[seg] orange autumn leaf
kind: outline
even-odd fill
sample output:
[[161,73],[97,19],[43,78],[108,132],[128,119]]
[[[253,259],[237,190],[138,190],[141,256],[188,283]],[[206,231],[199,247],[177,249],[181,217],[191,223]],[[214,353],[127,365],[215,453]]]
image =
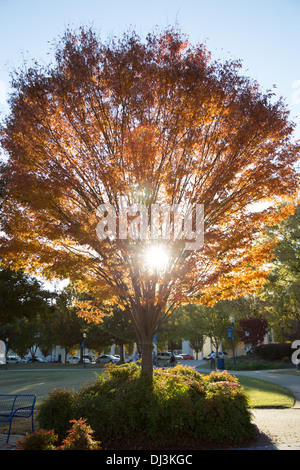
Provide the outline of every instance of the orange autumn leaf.
[[[152,339],[162,317],[167,316],[182,302],[198,301],[210,303],[255,289],[266,280],[270,249],[260,245],[263,227],[276,223],[294,208],[300,180],[295,168],[299,158],[299,144],[293,141],[293,128],[283,101],[261,91],[257,83],[240,73],[240,61],[224,62],[214,61],[204,45],[192,45],[180,31],[172,29],[151,34],[143,41],[134,32],[104,44],[91,29],[81,28],[78,32],[67,31],[57,45],[55,63],[45,67],[34,66],[15,75],[12,84],[11,111],[1,128],[1,142],[9,161],[1,167],[5,184],[1,209],[1,261],[50,277],[67,277],[89,289],[105,302],[119,302],[129,315],[139,340],[144,348],[145,368],[150,368]],[[121,224],[120,196],[124,197],[129,205],[141,203],[149,210],[152,204],[174,205],[183,201],[204,205],[204,244],[200,249],[187,251],[182,240],[164,240],[163,244],[168,253],[168,268],[158,273],[146,266],[144,254],[153,241],[130,238],[99,239],[97,235],[98,206],[109,202],[116,210],[116,227]],[[81,308],[81,314],[94,322],[102,314],[87,306]],[[252,211],[253,202],[270,202],[270,208]]]

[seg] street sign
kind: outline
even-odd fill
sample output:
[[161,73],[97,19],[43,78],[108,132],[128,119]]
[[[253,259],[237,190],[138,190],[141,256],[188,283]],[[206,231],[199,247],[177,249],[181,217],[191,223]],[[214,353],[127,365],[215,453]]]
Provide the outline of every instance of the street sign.
[[155,334],[153,340],[154,343],[157,343],[157,334]]
[[232,338],[233,336],[233,329],[232,327],[228,327],[227,330],[227,336],[228,338]]

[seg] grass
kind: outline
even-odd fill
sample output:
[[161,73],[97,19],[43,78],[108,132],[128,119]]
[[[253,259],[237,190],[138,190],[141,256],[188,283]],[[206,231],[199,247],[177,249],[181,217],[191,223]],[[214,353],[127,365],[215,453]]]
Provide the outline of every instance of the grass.
[[283,387],[279,385],[263,380],[250,377],[243,376],[239,376],[239,383],[243,386],[245,390],[248,394],[250,398],[250,406],[253,408],[289,408],[293,407],[294,403],[294,397],[290,391]]
[[[247,371],[266,370],[285,369],[289,372],[296,368],[294,365],[288,362],[272,361],[266,361],[262,359],[255,358],[251,358],[240,356],[236,360],[235,365],[232,358],[226,358],[224,362],[225,368],[226,370],[235,371],[233,370],[240,371]],[[206,364],[201,365],[201,369],[210,369],[211,365],[210,361],[207,361]]]
[[276,374],[281,374],[285,375],[286,374],[300,377],[300,370],[281,370],[279,371],[275,371]]
[[76,390],[88,383],[94,381],[97,373],[101,373],[101,369],[96,370],[94,369],[70,369],[62,370],[47,369],[43,370],[29,371],[15,370],[1,371],[0,376],[0,389],[2,394],[14,394],[18,393],[31,394],[37,394],[37,399],[36,406],[38,407],[41,402],[49,393],[53,388],[68,388]]
[[[287,389],[280,385],[272,383],[266,380],[259,379],[242,375],[238,375],[238,379],[240,384],[245,390],[249,396],[251,408],[291,408],[294,404],[294,395]],[[286,373],[294,373],[291,371],[279,371]],[[233,375],[235,373],[230,371]]]
[[[35,370],[21,370],[10,364],[9,370],[0,370],[0,389],[2,394],[15,394],[19,393],[28,394],[37,394],[35,410],[36,415],[42,401],[46,398],[51,390],[55,388],[68,388],[78,390],[88,383],[93,382],[96,378],[95,373],[101,373],[101,368],[90,368],[80,369],[76,366],[70,367],[64,370],[60,370],[53,367]],[[12,426],[12,434],[23,435],[31,432],[31,419],[14,419]],[[7,423],[0,423],[0,434],[7,434],[9,425]],[[35,420],[35,429],[39,429]],[[34,368],[31,364],[31,369],[37,368],[36,364]]]
[[[0,389],[2,394],[26,393],[30,394],[33,393],[37,395],[36,410],[38,410],[41,403],[53,388],[67,388],[78,390],[86,384],[95,381],[97,373],[101,373],[102,368],[86,368],[74,366],[69,368],[48,367],[43,369],[34,364],[30,369],[19,369],[11,367],[8,371],[0,370]],[[250,397],[250,406],[254,408],[289,408],[293,406],[294,402],[294,398],[290,391],[281,386],[259,379],[243,376],[239,376],[239,381]],[[14,419],[12,426],[12,434],[24,434],[31,431],[29,418],[24,420]],[[6,433],[8,429],[7,423],[0,423],[0,433]]]

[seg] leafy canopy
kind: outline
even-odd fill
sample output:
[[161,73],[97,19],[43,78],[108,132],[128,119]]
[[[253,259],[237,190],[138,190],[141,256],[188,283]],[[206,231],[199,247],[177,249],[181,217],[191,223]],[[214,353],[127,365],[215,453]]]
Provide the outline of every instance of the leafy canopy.
[[[14,90],[10,100],[11,112],[1,128],[1,143],[9,159],[2,173],[6,183],[3,191],[1,256],[4,262],[40,271],[45,275],[67,277],[98,293],[103,302],[119,302],[127,309],[140,339],[152,338],[162,312],[169,313],[181,303],[195,297],[201,301],[214,301],[222,297],[230,297],[255,288],[264,281],[267,271],[265,264],[272,246],[258,243],[262,225],[275,223],[291,211],[290,205],[277,212],[272,209],[252,211],[251,204],[261,201],[293,200],[298,182],[295,166],[298,156],[298,145],[293,142],[293,125],[282,100],[275,101],[270,92],[262,93],[256,82],[240,74],[240,61],[214,62],[203,44],[192,45],[181,31],[170,29],[151,33],[143,40],[134,32],[127,32],[120,38],[103,43],[93,30],[82,28],[77,32],[67,31],[56,45],[55,63],[45,67],[37,65],[15,73],[12,83]],[[143,255],[151,240],[117,239],[99,240],[96,234],[98,205],[109,202],[115,207],[118,221],[120,194],[129,204],[142,203],[148,208],[154,203],[170,205],[188,201],[192,204],[204,204],[204,246],[196,251],[186,251],[184,240],[166,240],[162,243],[168,251],[168,268],[160,272],[152,272],[145,266]],[[93,319],[100,317],[93,312]]]

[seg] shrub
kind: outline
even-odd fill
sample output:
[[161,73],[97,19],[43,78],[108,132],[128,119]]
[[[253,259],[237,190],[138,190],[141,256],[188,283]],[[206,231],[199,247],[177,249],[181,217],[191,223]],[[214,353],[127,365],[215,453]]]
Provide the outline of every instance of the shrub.
[[[220,444],[239,444],[255,437],[255,429],[251,422],[248,399],[243,389],[239,385],[237,379],[226,372],[212,373],[208,376],[204,376],[192,368],[180,366],[170,369],[155,369],[152,386],[142,377],[139,367],[134,363],[121,366],[112,366],[106,369],[106,376],[98,378],[95,382],[84,387],[78,393],[67,400],[69,407],[67,415],[72,415],[71,419],[84,419],[95,432],[95,438],[107,448],[166,448],[179,445],[183,447],[185,439],[188,446],[192,442],[197,444],[216,441]],[[49,426],[58,433],[68,425],[61,422],[62,418],[53,417],[58,408],[51,413],[51,404],[57,406],[57,402],[52,396],[40,410],[40,421],[47,422],[45,412],[50,419]]]
[[236,376],[233,376],[226,371],[218,372],[212,371],[209,376],[207,376],[206,380],[208,383],[223,382],[229,382],[236,385],[238,384],[238,380]]
[[49,430],[54,429],[60,442],[64,438],[65,438],[69,429],[69,421],[74,418],[73,414],[73,410],[76,399],[76,393],[69,390],[54,389],[42,403],[38,414],[37,419],[40,428],[48,429]]
[[53,430],[46,430],[42,429],[26,436],[18,441],[16,448],[18,450],[97,450],[101,449],[100,443],[92,439],[93,431],[83,418],[78,420],[71,420],[70,423],[74,423],[68,432],[68,436],[63,441],[61,446],[56,446],[55,444],[58,440],[58,435],[55,434]]
[[17,441],[16,450],[55,450],[56,448],[54,444],[58,440],[58,436],[54,434],[54,430],[48,430],[41,429],[33,433],[27,435],[23,438]]
[[77,420],[72,420],[69,422],[74,423],[69,431],[67,438],[63,440],[61,447],[60,445],[60,450],[98,450],[101,448],[99,442],[93,440],[91,436],[94,432],[84,419]]
[[261,345],[254,349],[254,354],[265,360],[281,360],[287,357],[291,358],[291,356],[293,351],[291,348],[291,344],[289,343],[273,343],[269,344],[265,344]]

